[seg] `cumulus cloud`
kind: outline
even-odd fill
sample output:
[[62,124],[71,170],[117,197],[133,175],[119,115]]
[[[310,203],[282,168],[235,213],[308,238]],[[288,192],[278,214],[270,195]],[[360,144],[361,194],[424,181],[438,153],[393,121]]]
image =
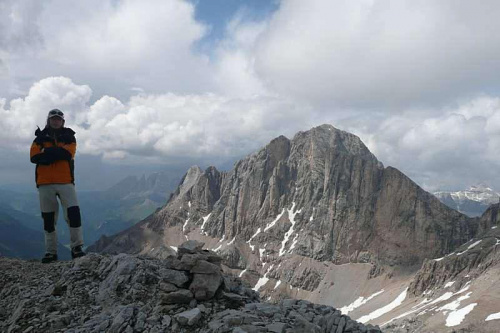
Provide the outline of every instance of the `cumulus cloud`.
[[428,190],[456,190],[483,182],[500,189],[500,182],[495,174],[500,164],[500,158],[496,152],[500,146],[500,97],[481,96],[461,103],[437,109],[415,111],[411,110],[387,117],[368,117],[353,119],[340,124],[345,128],[358,134],[365,142],[374,154],[387,165],[397,167]]
[[[500,68],[500,24],[496,17],[500,4],[493,0],[470,2],[454,0],[406,2],[391,0],[371,1],[284,0],[272,15],[259,21],[250,21],[243,10],[229,21],[224,39],[215,41],[206,54],[194,46],[209,32],[209,27],[195,20],[195,4],[180,0],[155,0],[143,2],[127,0],[93,0],[78,2],[50,0],[42,2],[3,2],[1,14],[0,55],[10,78],[0,86],[12,94],[28,89],[32,83],[48,76],[62,75],[91,85],[98,96],[108,94],[124,99],[134,94],[134,88],[157,94],[168,92],[183,94],[210,92],[229,96],[276,95],[296,98],[328,113],[337,108],[366,108],[397,112],[416,105],[445,105],[463,96],[474,96],[481,92],[499,91],[500,83],[497,73]],[[36,69],[29,63],[38,63]]]
[[79,85],[64,77],[50,77],[36,83],[25,98],[14,99],[8,104],[5,99],[0,99],[0,118],[2,118],[0,140],[8,145],[14,141],[18,143],[18,149],[23,150],[31,141],[37,125],[44,127],[48,110],[56,107],[66,111],[67,124],[77,132],[80,153],[102,156],[107,159],[146,158],[160,160],[166,157],[195,157],[240,156],[248,153],[280,134],[291,135],[304,127],[303,114],[305,108],[282,99],[269,97],[231,98],[209,93],[197,95],[180,95],[171,93],[154,95],[140,94],[133,96],[125,102],[111,96],[103,96],[93,103],[89,103],[93,91],[86,85]]
[[216,60],[214,64],[215,82],[218,86],[218,90],[229,96],[247,97],[258,95],[268,95],[273,94],[258,75],[255,70],[255,47],[260,37],[268,28],[267,21],[245,21],[245,11],[241,11],[227,24],[225,39],[220,42],[215,50],[215,58]]
[[277,91],[298,96],[318,104],[375,108],[390,108],[399,112],[403,106],[446,104],[461,96],[499,88],[500,80],[496,74],[500,68],[500,35],[496,33],[500,28],[500,21],[495,17],[500,7],[499,1],[470,2],[453,0],[404,2],[395,0],[361,1],[285,0],[270,22],[269,27],[260,37],[256,52],[256,71]]
[[[210,90],[213,85],[207,66],[208,57],[193,51],[193,45],[204,36],[208,28],[195,20],[193,4],[179,0],[155,0],[143,2],[127,0],[98,0],[80,1],[50,0],[42,2],[23,2],[23,8],[15,2],[4,4],[3,21],[1,28],[5,40],[0,40],[0,49],[8,50],[9,57],[3,59],[8,69],[11,83],[16,82],[28,87],[34,82],[48,76],[61,75],[89,83],[102,94],[110,94],[128,97],[131,88],[138,87],[150,92],[162,92],[167,91],[182,92]],[[36,43],[32,40],[27,40],[28,36],[36,36]],[[14,45],[22,45],[26,46],[21,50]],[[32,82],[27,86],[26,77]],[[29,63],[37,63],[36,67]]]
[[159,163],[163,160],[201,158],[214,165],[220,157],[240,157],[258,149],[273,138],[282,134],[292,137],[295,132],[323,123],[330,123],[339,128],[357,134],[383,163],[398,168],[428,190],[455,189],[481,182],[500,188],[496,175],[500,162],[497,152],[500,147],[500,98],[485,95],[438,109],[410,110],[389,117],[378,114],[357,113],[351,118],[335,119],[314,112],[304,105],[277,97],[264,97],[232,98],[215,94],[152,94],[138,93],[126,101],[106,95],[91,103],[92,90],[89,86],[76,84],[65,77],[50,77],[34,84],[27,96],[7,102],[5,98],[0,100],[0,148],[26,151],[33,137],[34,128],[45,125],[47,111],[55,107],[63,109],[67,116],[67,125],[76,130],[79,146],[79,154],[99,156],[107,160],[128,164],[139,160]]
[[78,117],[78,113],[86,108],[86,104],[89,100],[91,96],[91,89],[85,85],[76,85],[70,79],[62,77],[52,77],[40,81],[36,83],[30,88],[29,93],[25,98],[19,98],[11,100],[9,104],[5,98],[0,98],[0,118],[3,120],[0,123],[0,139],[5,142],[7,146],[17,145],[17,149],[23,149],[30,138],[33,138],[34,132],[38,125],[43,128],[45,124],[48,111],[54,108],[58,108],[69,111],[70,117]]

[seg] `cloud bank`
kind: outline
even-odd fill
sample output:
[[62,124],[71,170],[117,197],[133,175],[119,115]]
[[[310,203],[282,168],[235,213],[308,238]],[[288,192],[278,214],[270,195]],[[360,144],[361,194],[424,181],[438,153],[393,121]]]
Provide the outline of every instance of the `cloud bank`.
[[7,0],[0,4],[0,138],[4,148],[27,149],[37,124],[43,126],[47,110],[57,106],[68,113],[68,124],[78,132],[79,153],[127,163],[133,160],[158,162],[170,158],[204,157],[208,160],[247,154],[279,135],[291,136],[296,132],[325,122],[358,134],[384,164],[396,166],[426,188],[458,188],[482,181],[500,188],[494,172],[500,162],[495,153],[500,147],[500,54],[500,22],[496,17],[500,4],[492,0],[473,2],[451,0],[406,2],[392,0],[370,1],[282,0],[278,10],[259,20],[249,19],[244,10],[229,18],[224,37],[200,48],[200,41],[210,33],[210,27],[195,19],[196,4],[179,0],[137,2],[129,0],[28,2]]

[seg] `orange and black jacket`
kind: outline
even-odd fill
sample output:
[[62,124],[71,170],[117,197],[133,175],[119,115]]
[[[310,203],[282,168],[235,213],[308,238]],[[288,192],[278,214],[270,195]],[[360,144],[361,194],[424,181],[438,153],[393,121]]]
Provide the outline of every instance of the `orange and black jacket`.
[[48,127],[42,130],[38,129],[35,133],[36,137],[31,146],[30,153],[30,159],[32,163],[36,164],[36,168],[35,175],[37,187],[41,185],[50,184],[63,184],[74,183],[74,158],[76,151],[76,144],[75,133],[72,129],[63,127],[59,130],[53,130]]

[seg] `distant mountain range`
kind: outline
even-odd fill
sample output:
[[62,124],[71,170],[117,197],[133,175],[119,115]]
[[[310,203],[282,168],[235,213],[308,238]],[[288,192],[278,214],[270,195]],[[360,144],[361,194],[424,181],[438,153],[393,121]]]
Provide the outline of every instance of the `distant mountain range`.
[[[131,226],[146,217],[165,204],[168,196],[178,184],[182,175],[177,172],[164,171],[138,177],[134,176],[127,177],[107,190],[90,192],[78,191],[77,183],[77,193],[81,208],[82,214],[85,244],[89,245],[98,240],[101,236],[115,234]],[[22,193],[6,190],[0,190],[0,255],[27,258],[39,258],[44,253],[43,240],[43,223],[40,215],[38,197],[37,193]],[[57,226],[59,242],[67,247],[69,243],[69,231],[61,212]],[[69,252],[61,257],[69,258]]]
[[453,192],[441,191],[433,193],[441,202],[454,209],[471,217],[475,217],[480,216],[487,210],[490,205],[498,203],[500,199],[500,194],[485,184],[478,184],[480,185],[472,186],[466,190]]

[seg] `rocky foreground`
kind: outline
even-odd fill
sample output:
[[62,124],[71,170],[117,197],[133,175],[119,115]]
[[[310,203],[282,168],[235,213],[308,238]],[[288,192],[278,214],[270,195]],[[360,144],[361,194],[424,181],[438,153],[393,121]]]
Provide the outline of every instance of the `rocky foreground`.
[[179,247],[177,256],[163,259],[124,254],[114,256],[91,254],[71,262],[62,262],[46,265],[36,262],[0,257],[0,331],[5,332],[174,332],[242,332],[381,332],[378,327],[357,323],[330,306],[312,304],[308,301],[287,299],[276,305],[260,302],[257,293],[243,285],[240,279],[222,274],[221,259],[214,251],[202,250],[203,243],[190,240]]

